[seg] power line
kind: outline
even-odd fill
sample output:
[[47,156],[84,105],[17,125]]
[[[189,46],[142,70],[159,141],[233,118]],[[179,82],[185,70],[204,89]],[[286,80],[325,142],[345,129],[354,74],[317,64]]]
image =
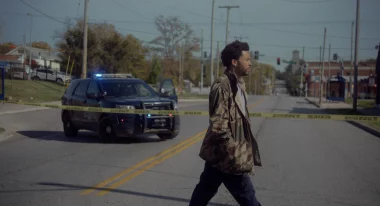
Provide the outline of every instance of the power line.
[[[33,9],[44,16],[45,16],[53,20],[66,25],[70,25],[71,24],[61,21],[60,21],[53,17],[35,8],[22,0],[19,1],[23,2],[26,5]],[[281,45],[270,45],[260,44],[250,43],[251,45],[262,46],[273,47],[292,48],[302,48],[302,46]],[[139,33],[143,33],[147,34],[160,36],[161,34],[143,31],[129,29],[117,27],[114,27],[121,30],[125,30]],[[350,50],[350,48],[333,48],[331,49],[338,50]],[[305,48],[310,49],[317,49],[320,47],[305,46]],[[363,48],[359,50],[373,50],[373,48]],[[348,37],[340,37],[334,36],[332,37],[339,38],[350,38]],[[312,35],[316,35],[318,34],[314,34],[302,33],[301,34]],[[211,42],[211,40],[204,39],[204,41],[209,42]],[[68,17],[71,19],[77,20],[80,18],[72,18]],[[266,29],[273,30],[278,30],[276,29],[264,28]],[[221,41],[222,40],[217,40],[213,42]],[[91,24],[95,24],[93,23],[88,23]],[[23,14],[21,15],[25,15],[27,14]],[[329,36],[330,38],[333,36]],[[132,22],[134,21],[129,21]]]
[[42,14],[47,17],[51,19],[60,23],[68,25],[66,24],[69,24],[58,20],[51,16],[39,10],[25,2],[26,1],[21,0],[20,1],[29,7],[33,9],[39,13]]
[[[256,24],[310,24],[317,23],[315,24],[332,23],[343,23],[352,22],[347,20],[347,22],[345,21],[337,21],[315,22],[267,22],[245,23],[239,23],[239,25],[254,28],[265,30],[281,32],[294,34],[312,36],[320,37],[323,35],[319,34],[315,34],[302,32],[300,32],[278,29],[271,28],[259,26],[253,26]],[[92,21],[105,21],[123,23],[143,23],[154,24],[155,22],[132,21],[120,20],[116,20],[96,19],[89,19]],[[53,17],[42,12],[38,10],[35,10],[44,15],[45,16],[50,18],[56,21],[65,24],[69,24],[55,19],[58,18],[66,18],[64,17],[59,17],[53,18]],[[330,38],[345,39],[351,39],[351,37],[336,36],[332,35],[331,35],[326,36]],[[376,37],[362,37],[359,39],[366,40],[377,40],[380,38]],[[207,23],[197,23],[193,22],[195,23],[186,23],[190,25],[195,24],[209,24]],[[368,22],[379,23],[379,21],[370,21]],[[217,23],[220,24],[226,24],[224,23]],[[147,17],[142,16],[146,19]],[[78,19],[74,18],[72,18],[76,20]],[[24,14],[19,14],[22,15],[26,15]],[[22,1],[23,3],[23,0],[19,0]],[[213,18],[216,19],[218,18]]]

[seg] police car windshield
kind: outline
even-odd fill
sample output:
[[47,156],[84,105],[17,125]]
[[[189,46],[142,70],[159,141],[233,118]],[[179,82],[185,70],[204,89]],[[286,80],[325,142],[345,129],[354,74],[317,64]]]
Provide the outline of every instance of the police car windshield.
[[111,97],[135,98],[147,98],[156,97],[158,96],[156,92],[148,85],[146,83],[140,82],[134,82],[126,80],[127,81],[120,80],[116,81],[102,80],[100,83],[102,90],[107,92],[106,96]]

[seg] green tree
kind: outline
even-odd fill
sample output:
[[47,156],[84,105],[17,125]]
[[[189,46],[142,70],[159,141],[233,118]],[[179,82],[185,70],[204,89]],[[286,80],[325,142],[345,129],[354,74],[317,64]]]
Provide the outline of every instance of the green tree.
[[[145,68],[145,57],[146,49],[138,39],[131,35],[124,36],[118,32],[112,24],[104,23],[99,23],[97,24],[90,24],[88,27],[88,46],[87,51],[88,73],[99,71],[103,71],[107,73],[117,73],[121,72],[126,73],[131,73],[139,78],[144,78],[146,73]],[[83,21],[77,21],[77,24],[73,27],[67,27],[65,31],[61,33],[57,33],[60,40],[57,44],[57,46],[61,52],[60,56],[64,62],[68,62],[70,56],[70,66],[72,61],[76,61],[72,72],[76,76],[80,76],[82,68],[83,29]]]
[[158,79],[159,74],[160,74],[162,69],[159,59],[156,57],[153,58],[153,59],[151,71],[150,70],[149,76],[147,82],[151,84],[156,84]]

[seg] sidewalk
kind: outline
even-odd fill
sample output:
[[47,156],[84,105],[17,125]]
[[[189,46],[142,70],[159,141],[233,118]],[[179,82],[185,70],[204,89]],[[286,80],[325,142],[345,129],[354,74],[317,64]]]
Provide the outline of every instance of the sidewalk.
[[[17,104],[7,103],[0,103],[0,115],[11,114],[27,112],[43,110],[50,109],[46,107],[41,107],[26,105]],[[43,102],[46,104],[56,104],[60,105],[61,103],[60,101],[56,101],[54,102]]]
[[[322,109],[325,109],[328,113],[337,114],[339,114],[335,111],[341,109],[343,110],[352,109],[352,105],[342,102],[326,102],[326,99],[322,99],[322,102],[320,106],[319,103],[319,98],[315,98],[311,97],[313,98],[305,98],[305,100],[314,105]],[[349,123],[365,131],[378,137],[380,137],[380,123],[378,122],[364,122],[350,121],[346,121]],[[380,116],[380,110],[376,108],[364,108],[358,107],[356,112],[360,115],[375,116]]]
[[[319,100],[318,98],[310,97],[304,98],[309,102],[322,109],[352,109],[352,105],[344,102],[337,102],[329,101],[324,98],[322,98],[322,103],[323,104],[319,105]],[[380,109],[374,108],[364,108],[358,107],[357,110],[360,113],[364,115],[376,116],[380,116]]]
[[326,98],[322,98],[321,101],[321,105],[319,105],[319,98],[309,97],[304,98],[309,102],[320,108],[325,109],[345,109],[352,108],[352,106],[344,102],[338,102],[326,100]]

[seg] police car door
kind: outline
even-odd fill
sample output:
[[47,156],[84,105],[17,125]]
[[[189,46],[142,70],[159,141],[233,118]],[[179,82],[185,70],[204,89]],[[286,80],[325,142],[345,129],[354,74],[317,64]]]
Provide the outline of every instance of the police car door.
[[[75,106],[82,107],[86,107],[87,105],[87,98],[86,93],[89,83],[88,79],[83,81],[79,82],[78,86],[76,88],[72,97],[72,105]],[[82,127],[85,126],[84,116],[84,112],[82,111],[73,111],[73,120],[74,122]]]
[[[99,108],[100,106],[100,101],[99,97],[100,93],[100,88],[97,81],[92,79],[88,87],[86,95],[87,95],[87,102],[86,106],[89,107],[95,107]],[[84,120],[87,128],[92,129],[96,129],[97,125],[97,121],[100,117],[102,113],[98,112],[90,112],[86,111],[88,112],[84,112]]]
[[167,93],[166,94],[169,96],[166,96],[172,100],[174,100],[177,104],[178,102],[178,98],[176,93],[174,84],[172,80],[170,79],[166,79],[160,82],[159,91],[157,91],[161,94]]

